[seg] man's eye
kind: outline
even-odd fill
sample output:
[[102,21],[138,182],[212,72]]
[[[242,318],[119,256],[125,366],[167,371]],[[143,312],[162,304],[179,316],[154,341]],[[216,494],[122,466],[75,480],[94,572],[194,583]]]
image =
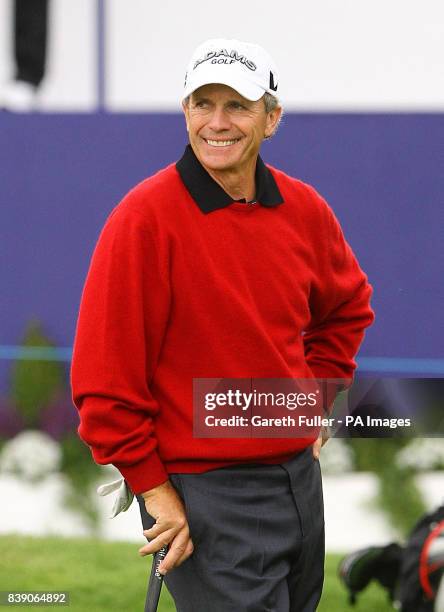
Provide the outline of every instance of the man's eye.
[[205,108],[207,107],[207,103],[204,101],[198,101],[194,103],[195,108]]
[[233,102],[232,104],[231,102],[231,107],[235,110],[243,110],[245,108],[241,103],[237,102]]

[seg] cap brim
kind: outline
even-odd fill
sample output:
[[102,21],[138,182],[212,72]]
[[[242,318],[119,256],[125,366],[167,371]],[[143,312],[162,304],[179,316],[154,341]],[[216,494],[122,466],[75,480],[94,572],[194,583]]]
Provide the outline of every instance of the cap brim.
[[215,70],[215,66],[212,66],[211,72],[202,70],[199,75],[191,75],[185,88],[182,99],[184,99],[199,88],[205,85],[212,84],[222,84],[230,87],[236,91],[245,98],[251,101],[257,101],[264,95],[265,90],[261,87],[240,77],[235,74],[228,75],[222,70]]

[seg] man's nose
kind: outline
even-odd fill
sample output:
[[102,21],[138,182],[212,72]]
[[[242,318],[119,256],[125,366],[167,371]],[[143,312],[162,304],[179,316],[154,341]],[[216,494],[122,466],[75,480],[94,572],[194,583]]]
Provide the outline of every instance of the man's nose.
[[225,130],[229,130],[231,126],[231,123],[228,116],[226,112],[223,108],[215,108],[212,113],[208,125],[209,128],[216,132],[224,131]]

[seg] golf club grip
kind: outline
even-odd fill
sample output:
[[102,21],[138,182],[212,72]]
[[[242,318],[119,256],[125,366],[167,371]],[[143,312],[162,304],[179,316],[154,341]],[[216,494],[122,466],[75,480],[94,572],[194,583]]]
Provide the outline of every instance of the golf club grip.
[[155,612],[157,611],[163,580],[163,576],[158,572],[158,568],[161,562],[165,557],[168,551],[168,546],[166,545],[154,554],[152,564],[149,580],[147,593],[144,612]]

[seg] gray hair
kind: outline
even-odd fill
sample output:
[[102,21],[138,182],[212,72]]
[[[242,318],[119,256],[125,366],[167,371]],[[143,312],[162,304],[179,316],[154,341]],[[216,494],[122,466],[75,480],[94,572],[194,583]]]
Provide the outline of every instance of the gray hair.
[[274,111],[277,107],[281,106],[277,97],[267,92],[263,95],[263,98],[266,112],[268,113]]
[[[265,107],[265,110],[267,114],[273,111],[277,108],[283,108],[279,101],[277,97],[267,92],[263,96],[264,103]],[[273,134],[272,134],[264,139],[268,140],[273,137],[276,133],[281,122],[283,112],[281,115],[275,128]]]

